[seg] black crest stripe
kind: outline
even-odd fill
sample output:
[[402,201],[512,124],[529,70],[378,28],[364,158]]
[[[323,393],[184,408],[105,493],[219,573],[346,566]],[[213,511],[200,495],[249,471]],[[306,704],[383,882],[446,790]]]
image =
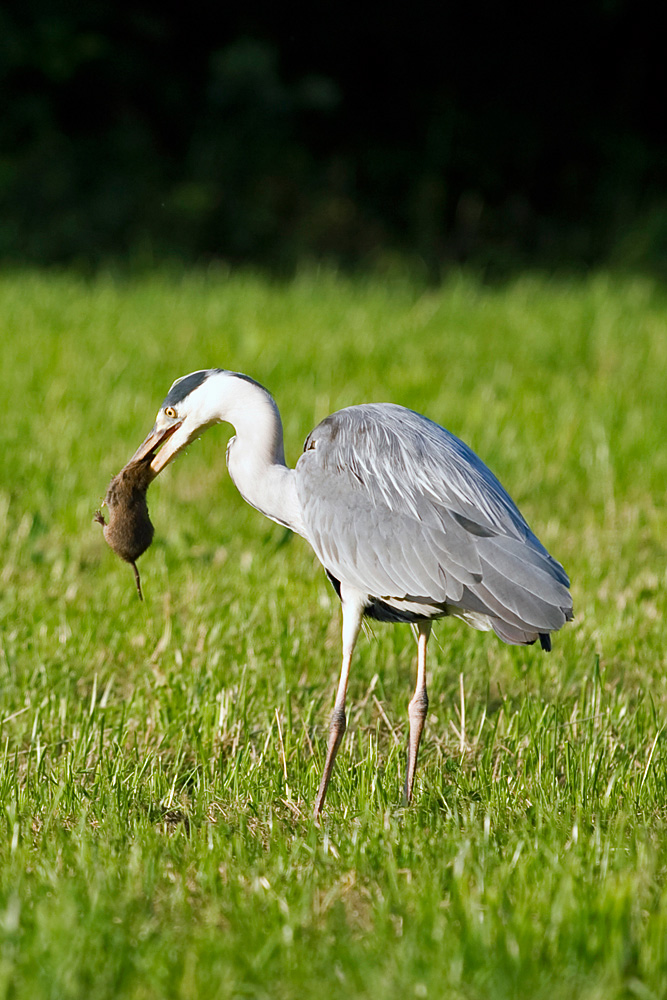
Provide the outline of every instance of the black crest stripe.
[[200,386],[207,378],[211,372],[210,370],[201,370],[203,371],[194,372],[178,380],[171,388],[162,405],[162,409],[166,406],[175,406],[188,396],[192,391]]
[[182,401],[192,392],[196,389],[209,377],[215,374],[224,373],[262,388],[258,382],[246,375],[218,368],[211,369],[194,372],[178,380],[172,387],[162,404],[162,408],[169,406],[175,406]]

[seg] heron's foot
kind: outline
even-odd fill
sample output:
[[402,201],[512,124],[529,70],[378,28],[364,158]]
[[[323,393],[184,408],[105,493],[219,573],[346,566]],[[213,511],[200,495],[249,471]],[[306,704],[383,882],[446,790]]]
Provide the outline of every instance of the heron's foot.
[[332,715],[330,725],[327,752],[323,773],[314,808],[314,815],[317,819],[322,811],[337,752],[346,729],[346,717],[344,707],[337,705]]

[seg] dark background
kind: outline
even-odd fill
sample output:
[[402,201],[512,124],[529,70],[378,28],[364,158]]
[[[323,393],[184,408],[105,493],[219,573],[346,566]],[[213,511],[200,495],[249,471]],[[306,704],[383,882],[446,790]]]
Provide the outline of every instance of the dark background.
[[620,0],[525,5],[492,3],[358,5],[356,11],[340,4],[259,8],[251,4],[167,4],[139,0],[129,9],[110,0],[60,4],[32,1],[4,4],[0,14],[0,260],[75,264],[87,268],[118,260],[139,266],[167,259],[250,263],[287,273],[305,258],[376,269],[410,261],[436,280],[451,264],[470,263],[489,273],[527,266],[588,266],[602,263],[667,272],[667,134],[665,104],[665,33],[659,8]]

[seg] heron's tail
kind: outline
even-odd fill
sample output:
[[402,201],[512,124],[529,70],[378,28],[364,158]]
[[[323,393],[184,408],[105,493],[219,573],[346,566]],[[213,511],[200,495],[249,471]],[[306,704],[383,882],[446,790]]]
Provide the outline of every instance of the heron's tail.
[[546,632],[536,632],[522,629],[516,626],[496,618],[488,618],[495,632],[505,643],[516,645],[527,645],[535,643],[539,637],[539,639],[542,650],[550,653],[552,647],[550,633]]

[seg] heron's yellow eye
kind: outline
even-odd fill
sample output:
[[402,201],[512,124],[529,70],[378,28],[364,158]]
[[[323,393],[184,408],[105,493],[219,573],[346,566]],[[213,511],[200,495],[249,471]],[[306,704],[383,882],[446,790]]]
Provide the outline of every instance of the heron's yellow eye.
[[175,418],[176,416],[176,411],[174,407],[169,406],[165,408],[165,415],[170,418]]

